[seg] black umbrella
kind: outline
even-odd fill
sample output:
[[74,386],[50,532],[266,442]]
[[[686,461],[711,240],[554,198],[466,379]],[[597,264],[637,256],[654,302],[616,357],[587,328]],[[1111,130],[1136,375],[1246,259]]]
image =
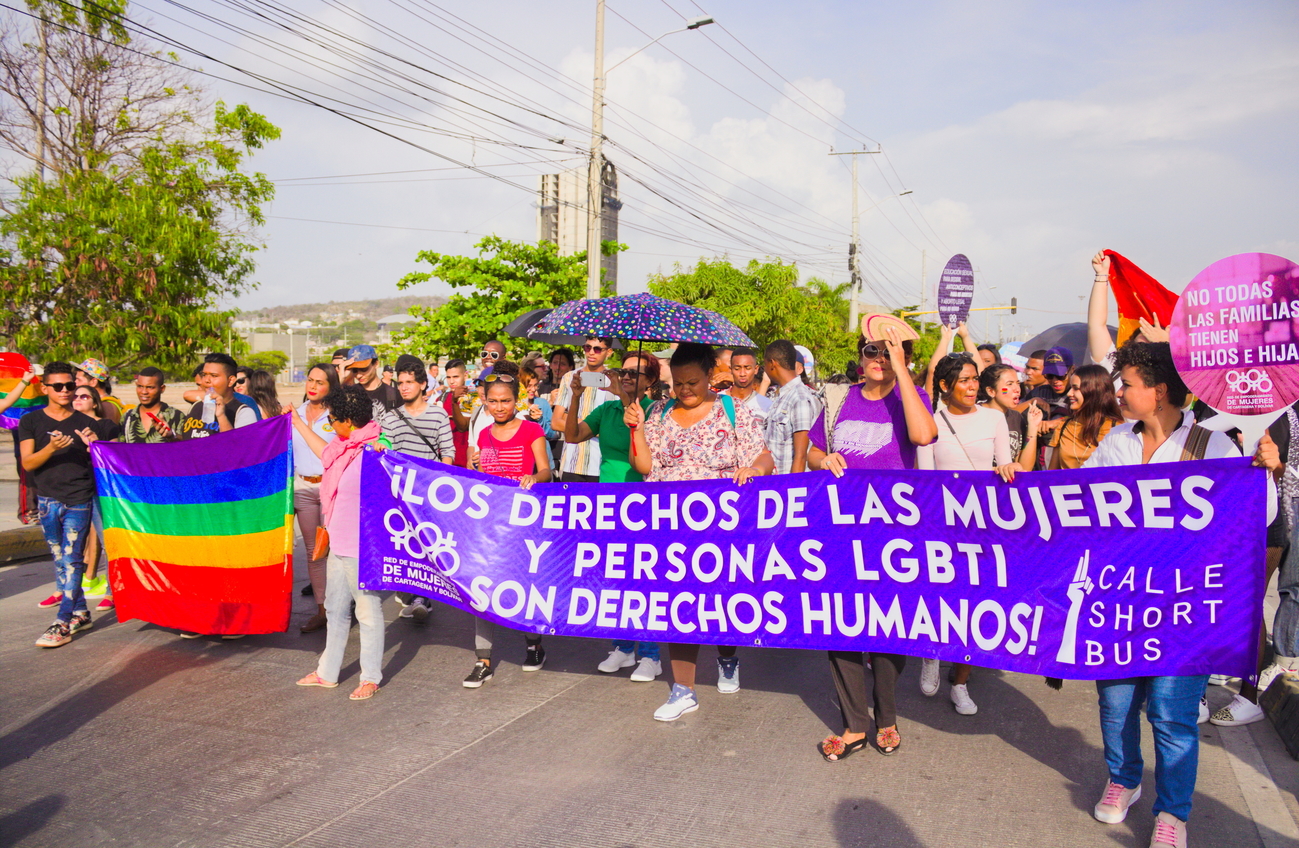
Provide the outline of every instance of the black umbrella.
[[[1082,365],[1085,361],[1088,345],[1088,328],[1085,322],[1073,322],[1056,325],[1040,333],[1022,344],[1019,349],[1020,354],[1026,358],[1035,350],[1046,350],[1053,347],[1064,347],[1071,352],[1075,365]],[[1112,341],[1117,341],[1117,328],[1108,327]]]
[[[521,315],[508,324],[503,330],[504,334],[513,337],[528,338],[545,344],[579,346],[585,341],[585,336],[577,335],[538,333],[533,335],[529,333],[538,322],[550,314],[553,310],[549,308],[530,310]],[[615,339],[613,346],[618,349],[622,349],[623,345]]]

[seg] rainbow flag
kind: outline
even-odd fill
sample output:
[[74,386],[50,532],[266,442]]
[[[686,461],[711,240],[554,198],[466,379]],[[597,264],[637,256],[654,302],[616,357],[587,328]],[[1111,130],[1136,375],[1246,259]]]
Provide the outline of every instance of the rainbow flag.
[[276,416],[232,432],[178,442],[155,444],[96,443],[91,447],[118,620],[139,619],[166,627],[207,634],[248,634],[286,631],[291,607],[293,532],[293,467],[290,422],[287,416]]
[[[20,418],[28,412],[45,407],[48,401],[42,390],[40,378],[36,377],[23,391],[13,405],[0,414],[0,427],[7,429],[16,429]],[[0,353],[0,398],[5,398],[18,387],[19,380],[31,367],[30,363],[22,354],[12,353]]]

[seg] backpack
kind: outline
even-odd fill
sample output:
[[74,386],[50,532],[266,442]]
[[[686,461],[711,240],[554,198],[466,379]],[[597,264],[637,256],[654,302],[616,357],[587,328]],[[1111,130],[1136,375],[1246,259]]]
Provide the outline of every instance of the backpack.
[[835,452],[833,445],[833,432],[839,416],[845,404],[850,391],[858,387],[854,385],[830,383],[824,386],[823,393],[824,410],[823,414],[824,434],[826,447],[825,451],[827,455]]
[[1196,423],[1192,425],[1183,448],[1179,461],[1194,460],[1204,460],[1212,432]]

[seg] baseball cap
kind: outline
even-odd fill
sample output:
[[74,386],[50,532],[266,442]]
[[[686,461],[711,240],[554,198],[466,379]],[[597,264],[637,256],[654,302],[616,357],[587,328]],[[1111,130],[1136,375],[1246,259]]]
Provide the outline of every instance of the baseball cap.
[[361,366],[369,366],[377,357],[376,349],[372,346],[367,344],[359,344],[348,350],[347,359],[354,361],[354,365]]
[[99,360],[90,357],[75,367],[83,371],[93,378],[102,381],[110,379],[110,375],[106,365]]
[[886,339],[884,331],[887,327],[892,327],[897,330],[899,341],[914,340],[920,338],[918,332],[902,319],[890,314],[872,313],[862,317],[860,325],[862,337],[869,341],[877,341]]
[[1047,376],[1065,377],[1073,366],[1073,359],[1071,351],[1063,347],[1052,347],[1047,351],[1044,361],[1042,373]]

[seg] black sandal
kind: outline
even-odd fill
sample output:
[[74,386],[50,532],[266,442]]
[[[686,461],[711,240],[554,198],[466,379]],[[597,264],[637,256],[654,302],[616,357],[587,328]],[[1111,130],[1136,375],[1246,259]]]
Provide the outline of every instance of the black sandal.
[[868,745],[869,737],[865,736],[855,742],[845,743],[841,736],[831,735],[818,744],[817,748],[822,757],[828,762],[838,762],[846,759],[859,750]]

